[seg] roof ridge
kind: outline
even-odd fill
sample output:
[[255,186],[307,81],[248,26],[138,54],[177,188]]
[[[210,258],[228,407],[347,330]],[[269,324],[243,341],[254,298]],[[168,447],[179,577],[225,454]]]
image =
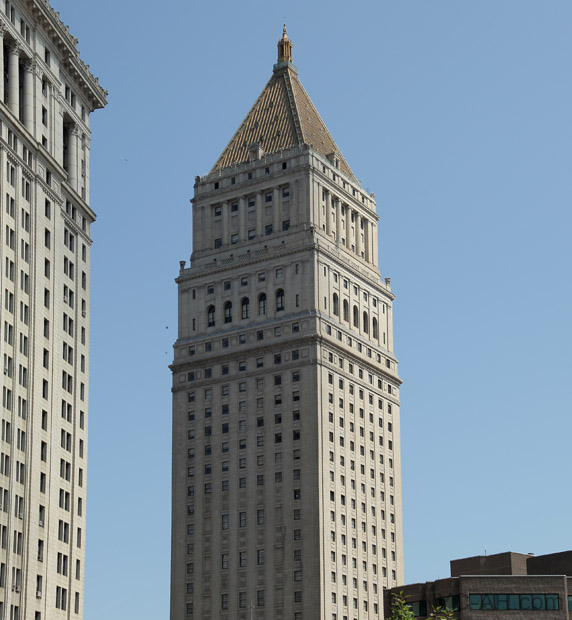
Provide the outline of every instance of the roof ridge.
[[[295,77],[297,84],[307,99],[313,111],[323,126],[335,148],[335,154],[343,161],[349,172],[350,176],[357,180],[354,174],[333,137],[329,131],[326,124],[322,118],[298,76],[296,75]],[[303,136],[307,139],[303,140],[312,146],[308,136]]]
[[290,108],[292,115],[299,143],[302,144],[306,142],[304,138],[305,133],[301,116],[298,113],[298,105],[296,97],[290,81],[290,71],[287,69],[284,73],[284,80],[290,104]]

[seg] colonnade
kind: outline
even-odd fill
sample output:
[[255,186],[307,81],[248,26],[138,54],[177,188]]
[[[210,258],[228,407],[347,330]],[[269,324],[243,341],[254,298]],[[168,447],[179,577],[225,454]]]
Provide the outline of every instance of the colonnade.
[[[23,64],[24,71],[22,88],[23,92],[22,107],[20,100],[20,67],[22,46],[16,41],[10,41],[7,46],[8,62],[8,76],[7,93],[5,87],[3,76],[0,80],[0,101],[5,101],[7,96],[7,105],[16,118],[21,118],[27,130],[33,132],[34,112],[33,79],[36,67],[32,60],[24,57]],[[4,67],[4,37],[7,30],[0,25],[0,67]]]
[[360,257],[363,251],[366,261],[376,264],[378,260],[377,239],[377,223],[362,215],[358,209],[354,209],[350,205],[342,203],[341,199],[325,188],[319,187],[318,196],[324,191],[325,205],[325,227],[326,235],[335,237],[336,242],[341,245],[343,241],[347,249],[352,250]]
[[[221,230],[217,233],[215,226],[214,205],[207,205],[201,209],[195,223],[199,231],[204,231],[204,235],[194,239],[194,247],[198,250],[213,248],[215,237],[221,239],[222,247],[231,244],[234,235],[238,235],[237,242],[248,241],[249,230],[254,230],[257,238],[265,236],[265,227],[271,224],[273,233],[281,230],[283,198],[281,193],[285,187],[289,188],[290,194],[287,199],[290,205],[289,213],[283,216],[293,224],[297,216],[294,186],[277,186],[257,191],[253,194],[239,196],[231,200],[225,200],[219,205],[221,209]],[[270,192],[272,193],[272,203],[272,223],[265,216],[265,204],[264,195]],[[255,212],[254,221],[249,222],[249,212]],[[237,214],[232,209],[232,205],[237,205]]]

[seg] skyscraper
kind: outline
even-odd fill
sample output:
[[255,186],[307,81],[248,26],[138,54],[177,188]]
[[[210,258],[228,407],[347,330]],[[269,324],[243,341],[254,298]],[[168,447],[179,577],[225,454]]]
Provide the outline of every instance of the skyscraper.
[[182,261],[179,274],[179,330],[173,365],[173,482],[171,619],[192,618],[210,619],[347,620],[382,617],[383,588],[403,581],[398,373],[392,338],[392,295],[388,278],[381,283],[378,267],[377,224],[374,196],[362,188],[302,86],[292,59],[292,43],[284,30],[271,78],[208,175],[196,178],[193,202],[193,249],[190,268]]
[[0,7],[0,154],[0,313],[2,380],[0,467],[0,620],[44,620],[83,617],[83,602],[89,356],[89,319],[90,227],[96,217],[89,205],[90,112],[106,105],[106,94],[79,56],[76,40],[46,0],[2,0]]

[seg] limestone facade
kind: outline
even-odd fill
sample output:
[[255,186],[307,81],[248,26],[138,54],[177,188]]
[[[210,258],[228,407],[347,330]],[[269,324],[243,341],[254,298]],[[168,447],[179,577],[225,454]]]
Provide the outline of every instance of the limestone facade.
[[[193,203],[193,248],[190,267],[183,261],[178,275],[179,321],[173,366],[173,477],[171,618],[223,619],[341,620],[383,617],[383,589],[403,582],[399,398],[400,382],[393,347],[393,295],[388,281],[379,281],[375,198],[359,185],[300,84],[284,37],[279,44],[281,54],[270,81],[210,174],[196,179]],[[309,144],[309,127],[321,133],[320,145]]]
[[89,344],[90,228],[96,216],[89,205],[90,112],[106,104],[106,93],[81,60],[73,37],[46,0],[2,0],[0,7],[0,155],[0,356],[2,363],[2,394],[0,464],[0,619],[39,620],[82,618],[86,513]]

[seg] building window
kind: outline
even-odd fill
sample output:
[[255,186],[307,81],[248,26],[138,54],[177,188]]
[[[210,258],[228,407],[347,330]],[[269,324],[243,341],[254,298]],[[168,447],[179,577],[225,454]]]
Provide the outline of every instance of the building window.
[[267,299],[266,294],[263,293],[259,295],[258,302],[258,311],[259,315],[266,315]]
[[283,311],[284,309],[284,292],[282,289],[278,289],[276,293],[276,311]]
[[332,311],[335,316],[339,316],[339,300],[338,296],[335,292],[333,295]]
[[224,319],[225,323],[231,323],[232,321],[232,303],[230,302],[226,302],[224,306]]
[[216,325],[215,316],[215,307],[216,306],[212,305],[208,307],[207,314],[207,323],[208,327],[212,327]]
[[249,317],[249,299],[244,297],[241,303],[241,318],[244,319],[248,319]]

